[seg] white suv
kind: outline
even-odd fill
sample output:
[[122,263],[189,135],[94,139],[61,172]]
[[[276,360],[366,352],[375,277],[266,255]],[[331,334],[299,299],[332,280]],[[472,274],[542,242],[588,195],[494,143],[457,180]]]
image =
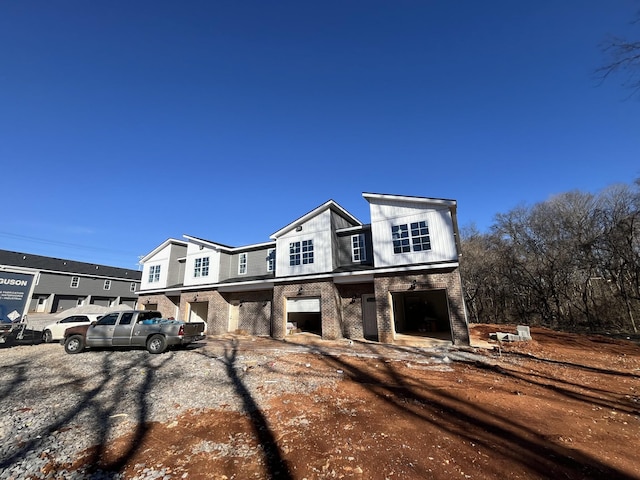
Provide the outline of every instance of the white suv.
[[86,314],[79,314],[70,316],[48,325],[43,329],[42,336],[43,341],[47,343],[57,340],[62,340],[64,337],[65,330],[70,327],[80,325],[88,325],[101,318],[104,314]]

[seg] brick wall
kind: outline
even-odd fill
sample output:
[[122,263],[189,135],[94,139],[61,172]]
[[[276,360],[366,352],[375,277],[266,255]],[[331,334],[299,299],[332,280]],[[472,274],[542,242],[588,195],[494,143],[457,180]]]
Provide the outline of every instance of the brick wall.
[[460,275],[458,269],[448,270],[432,271],[428,273],[401,275],[402,276],[384,275],[376,276],[374,281],[376,300],[379,341],[385,343],[393,343],[394,330],[391,292],[410,292],[414,279],[416,283],[415,291],[443,289],[447,291],[447,298],[453,339],[453,343],[457,345],[469,345],[469,334],[466,313],[463,300]]
[[286,302],[288,298],[320,297],[321,306],[322,336],[323,339],[332,340],[342,338],[342,323],[339,306],[340,302],[340,297],[334,283],[326,280],[325,282],[308,282],[274,286],[272,310],[271,335],[275,338],[280,339],[284,339],[286,334]]
[[373,284],[349,284],[347,285],[337,285],[337,289],[342,313],[342,333],[345,338],[360,339],[364,339],[363,323],[362,294],[374,294]]
[[271,334],[271,314],[272,294],[270,290],[268,291],[262,291],[242,292],[230,294],[223,294],[224,299],[229,304],[233,302],[239,304],[238,317],[238,329],[247,334],[261,336]]

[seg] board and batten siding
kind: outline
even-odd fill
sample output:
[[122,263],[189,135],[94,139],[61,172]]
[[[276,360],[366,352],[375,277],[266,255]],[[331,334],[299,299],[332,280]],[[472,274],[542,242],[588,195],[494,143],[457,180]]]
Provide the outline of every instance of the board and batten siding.
[[[393,266],[438,262],[457,261],[458,257],[455,239],[453,222],[449,208],[445,206],[429,206],[418,203],[398,201],[398,202],[371,203],[371,226],[374,251],[374,263],[377,268]],[[410,231],[410,223],[426,221],[428,227],[431,250],[416,252],[394,253],[391,227],[395,225],[407,224]]]
[[[295,227],[277,239],[276,250],[276,276],[281,277],[322,273],[331,271],[333,267],[332,238],[333,233],[332,229],[331,214],[328,209],[300,225],[303,228],[297,232]],[[313,240],[314,254],[314,263],[310,264],[302,264],[294,266],[290,266],[289,247],[289,243],[304,240]]]
[[[184,286],[204,285],[218,282],[220,270],[220,252],[210,247],[193,243],[189,243],[187,249],[187,253],[184,276]],[[194,277],[196,259],[201,259],[209,257],[209,271],[207,276]]]

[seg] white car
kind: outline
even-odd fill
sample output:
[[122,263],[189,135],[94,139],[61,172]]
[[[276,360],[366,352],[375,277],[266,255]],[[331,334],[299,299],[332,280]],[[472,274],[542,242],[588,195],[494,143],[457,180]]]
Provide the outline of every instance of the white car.
[[57,340],[62,340],[64,337],[65,330],[70,327],[81,325],[88,325],[101,318],[104,314],[86,314],[79,314],[70,316],[48,325],[43,329],[42,336],[43,341],[47,343]]

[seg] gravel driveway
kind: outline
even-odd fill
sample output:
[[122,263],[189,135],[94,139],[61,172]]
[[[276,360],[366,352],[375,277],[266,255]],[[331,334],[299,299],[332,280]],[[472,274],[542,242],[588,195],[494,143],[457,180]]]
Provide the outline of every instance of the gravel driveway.
[[[82,451],[92,446],[103,445],[127,432],[131,432],[144,422],[156,421],[167,422],[185,410],[212,408],[243,409],[242,396],[250,395],[258,409],[275,395],[286,393],[309,393],[322,386],[331,386],[340,380],[340,370],[331,375],[288,376],[287,356],[298,353],[327,354],[329,350],[312,345],[291,344],[263,338],[225,336],[192,345],[186,349],[171,350],[161,355],[151,355],[145,350],[96,350],[69,356],[59,343],[10,346],[0,346],[1,365],[0,374],[0,480],[31,478],[122,478],[118,473],[68,469]],[[331,343],[334,355],[386,356],[390,354],[408,360],[424,361],[424,350],[418,356],[409,348],[392,350],[378,344],[361,346],[345,341]],[[429,362],[446,364],[456,353],[445,350],[434,350]],[[144,478],[164,478],[163,472],[149,469]]]

